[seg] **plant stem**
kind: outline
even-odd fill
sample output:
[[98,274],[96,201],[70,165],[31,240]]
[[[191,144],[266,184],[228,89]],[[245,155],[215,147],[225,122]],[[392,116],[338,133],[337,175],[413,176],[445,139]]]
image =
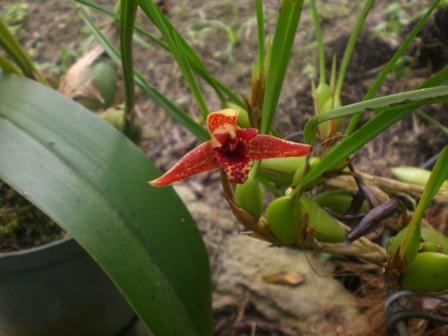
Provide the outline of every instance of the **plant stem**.
[[120,10],[120,46],[123,74],[125,86],[124,87],[125,93],[124,98],[125,102],[124,133],[129,136],[131,134],[135,117],[134,108],[135,90],[134,92],[135,87],[134,83],[132,42],[136,13],[138,6],[138,0],[128,0],[124,1],[119,1],[121,5]]
[[324,44],[323,37],[320,24],[320,18],[318,13],[316,4],[316,0],[311,0],[311,11],[313,19],[316,36],[318,48],[319,56],[319,68],[320,84],[326,83],[326,72],[325,63]]
[[335,95],[333,96],[337,97],[340,96],[341,91],[345,78],[347,69],[356,43],[359,37],[364,25],[367,16],[374,4],[376,0],[365,0],[365,1],[356,21],[344,52],[340,67],[336,84]]

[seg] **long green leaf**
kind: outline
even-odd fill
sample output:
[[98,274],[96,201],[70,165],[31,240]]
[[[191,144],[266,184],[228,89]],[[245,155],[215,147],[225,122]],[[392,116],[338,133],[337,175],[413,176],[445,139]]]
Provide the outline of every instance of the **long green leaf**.
[[[208,140],[209,136],[207,131],[191,118],[188,114],[183,111],[174,103],[159,91],[150,85],[138,71],[134,68],[134,75],[136,84],[158,104],[177,121],[180,123],[192,133],[200,139],[204,140]],[[106,52],[117,64],[121,64],[120,55],[116,49],[99,30],[85,12],[81,10],[81,16],[89,29],[97,40],[102,46]]]
[[124,120],[125,122],[124,133],[128,136],[131,132],[133,123],[135,118],[134,105],[134,99],[135,93],[134,88],[133,57],[133,36],[136,14],[138,6],[138,0],[127,0],[125,1],[120,1],[120,46],[124,85],[125,116]]
[[433,103],[446,101],[448,97],[448,85],[444,85],[431,88],[420,89],[368,100],[337,108],[328,112],[319,114],[309,119],[304,128],[304,139],[306,143],[310,143],[314,138],[315,130],[318,124],[334,118],[348,116],[367,111],[374,111],[378,112],[385,111],[399,107],[414,107]]
[[268,133],[270,129],[275,114],[287,67],[290,58],[292,47],[301,15],[304,0],[283,0],[281,6],[271,47],[271,53],[269,56],[269,64],[267,72],[267,76],[265,93],[263,105],[261,128],[261,133]]
[[8,73],[13,73],[17,75],[22,75],[22,74],[19,69],[4,56],[1,53],[0,55],[0,69]]
[[432,75],[422,83],[420,84],[419,88],[426,88],[435,86],[440,85],[444,85],[448,84],[448,66],[445,66],[444,68]]
[[416,114],[427,121],[435,127],[439,129],[444,133],[447,135],[448,135],[448,127],[447,127],[442,124],[437,120],[433,118],[429,115],[421,110],[417,110],[419,111],[416,111]]
[[[308,172],[303,182],[309,186],[325,172],[337,166],[350,155],[360,148],[379,134],[400,120],[412,111],[411,107],[407,108],[393,108],[386,113],[380,113],[368,122],[361,128],[351,135],[347,136],[330,149],[323,158],[312,170]],[[419,85],[420,88],[427,88],[439,85],[446,84],[447,76],[448,75],[446,67]],[[346,109],[354,105],[349,105],[342,108]],[[387,98],[386,96],[379,99]]]
[[[221,102],[225,100],[224,96],[227,96],[232,101],[242,107],[244,107],[244,102],[232,91],[224,84],[209,73],[204,64],[194,51],[182,37],[169,22],[166,18],[165,22],[181,42],[183,48],[189,59],[190,65],[195,72],[207,83],[213,88],[221,100]],[[104,14],[117,21],[119,20],[119,16],[115,13],[89,0],[75,0],[76,2],[96,10]],[[158,46],[171,53],[168,45],[157,38],[142,27],[136,24],[135,28],[137,32],[150,40],[150,42]]]
[[[419,20],[415,26],[407,36],[393,56],[386,65],[377,77],[375,81],[369,89],[365,96],[364,95],[363,100],[367,100],[373,98],[376,93],[381,86],[387,76],[394,68],[396,64],[400,58],[404,53],[410,44],[415,38],[415,37],[422,28],[431,15],[433,11],[437,8],[441,0],[435,0],[425,13]],[[346,133],[348,135],[352,133],[355,129],[363,114],[362,112],[358,114],[353,116],[347,128]]]
[[321,30],[320,17],[317,9],[316,0],[310,0],[311,8],[311,12],[313,20],[316,37],[318,49],[319,59],[319,81],[322,85],[326,83],[326,76],[325,57],[324,42],[322,32]]
[[208,115],[209,111],[201,90],[198,83],[193,74],[189,61],[184,52],[177,35],[166,23],[157,5],[151,0],[140,0],[140,5],[144,12],[154,23],[159,30],[166,42],[183,75],[195,98],[204,119]]
[[22,47],[14,36],[9,30],[2,20],[0,20],[0,45],[16,64],[20,69],[24,75],[30,78],[33,78],[47,85],[48,83],[44,76],[37,70],[28,54]]
[[[344,138],[329,150],[318,164],[306,174],[304,181],[305,188],[309,186],[327,171],[336,167],[344,161],[348,157],[368,142],[410,113],[415,108],[423,104],[448,101],[448,86],[440,86],[435,88],[418,90],[413,92],[421,91],[419,95],[423,100],[405,101],[396,100],[394,105],[390,106],[349,136]],[[368,101],[346,106],[338,110],[343,109],[342,114],[347,115],[345,112],[355,105],[364,104],[370,102],[378,102],[378,99],[389,98],[383,97]],[[359,109],[352,109],[350,113],[358,113]],[[380,108],[382,104],[374,104],[377,108]],[[334,113],[333,111],[327,113]]]
[[[121,134],[87,110],[55,91],[30,80],[11,75],[0,77],[0,173],[0,178],[28,197],[33,203],[59,224],[86,249],[115,283],[151,331],[157,335],[211,335],[211,290],[208,258],[199,233],[189,213],[171,188],[153,189],[146,182],[159,175],[158,171],[142,152]],[[168,212],[166,204],[171,204]]]
[[334,96],[339,98],[342,88],[344,82],[347,68],[357,41],[361,33],[367,16],[374,4],[376,0],[365,0],[361,9],[361,11],[357,17],[356,21],[351,33],[345,49],[341,63],[339,67],[339,71],[336,83],[335,93]]
[[400,246],[400,255],[405,264],[410,264],[417,254],[421,238],[421,220],[423,219],[425,211],[427,207],[442,185],[448,177],[448,146],[445,146],[440,155],[433,169],[422,196],[420,200],[408,226],[408,229]]
[[306,174],[303,182],[305,188],[309,186],[326,172],[336,167],[357,150],[388,128],[403,118],[407,114],[411,112],[411,110],[404,108],[396,108],[380,114],[368,122],[348,137],[344,138],[329,150],[318,164]]
[[[106,15],[114,20],[114,21],[119,22],[121,16],[113,11],[106,8],[94,2],[87,0],[76,0],[74,1],[85,6],[93,9],[101,13]],[[138,25],[134,25],[134,29],[139,33],[147,38],[154,44],[168,51],[169,51],[168,47],[166,44],[142,27]]]
[[265,49],[264,44],[265,40],[264,17],[263,0],[255,0],[256,13],[257,23],[257,36],[258,40],[257,49],[257,64],[258,72],[262,78],[263,77],[264,67],[264,63]]

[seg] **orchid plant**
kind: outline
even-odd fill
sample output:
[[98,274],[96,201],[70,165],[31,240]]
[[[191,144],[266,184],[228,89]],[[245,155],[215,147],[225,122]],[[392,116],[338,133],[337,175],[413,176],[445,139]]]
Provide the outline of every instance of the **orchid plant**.
[[[90,31],[111,59],[122,67],[125,91],[124,130],[130,130],[136,118],[134,104],[134,85],[138,86],[180,124],[204,142],[182,157],[177,164],[161,176],[140,151],[120,135],[78,105],[25,77],[48,84],[12,35],[0,24],[0,45],[9,57],[0,56],[0,99],[0,154],[9,153],[10,161],[0,164],[0,177],[20,191],[27,192],[31,200],[76,238],[112,278],[150,330],[158,335],[212,335],[210,274],[204,247],[188,213],[170,188],[160,188],[206,170],[220,169],[224,195],[234,215],[255,237],[276,245],[330,252],[335,255],[347,255],[379,265],[395,280],[393,286],[411,289],[420,293],[448,292],[448,238],[424,220],[424,212],[431,200],[447,202],[447,190],[442,186],[448,176],[448,147],[443,148],[436,164],[422,186],[365,174],[357,170],[350,160],[364,145],[421,106],[448,102],[448,68],[443,69],[413,90],[382,97],[374,98],[384,80],[442,1],[434,0],[372,84],[362,101],[344,106],[340,99],[348,64],[374,0],[364,0],[339,66],[334,59],[329,84],[325,77],[324,46],[316,0],[310,0],[318,43],[320,80],[318,86],[311,85],[316,115],[309,119],[303,130],[303,144],[288,141],[274,128],[276,111],[305,0],[281,0],[274,34],[269,39],[265,31],[264,5],[262,0],[254,0],[257,29],[258,52],[253,70],[249,97],[244,99],[208,71],[204,63],[187,41],[152,0],[134,0],[118,1],[114,12],[89,0],[75,0],[81,7],[80,13]],[[133,64],[132,45],[134,31],[154,45],[167,51],[173,58],[181,71],[202,116],[199,121],[150,84]],[[99,11],[119,23],[120,50],[98,29],[86,8]],[[197,78],[213,89],[223,109],[212,113]],[[376,227],[386,227],[395,235],[385,245],[369,236]],[[138,8],[142,11],[158,32],[158,37],[135,23]],[[396,197],[397,191],[419,201],[415,209],[407,209]],[[160,198],[174,203],[176,211],[168,214],[160,205]],[[272,192],[274,200],[267,204],[266,191]],[[417,275],[424,269],[427,275],[426,280]],[[59,195],[69,204],[61,206]],[[38,168],[46,166],[55,175]],[[59,111],[66,111],[67,116],[61,119]],[[363,115],[368,121],[358,125]],[[52,147],[53,135],[59,141]],[[26,152],[34,161],[21,154]]]

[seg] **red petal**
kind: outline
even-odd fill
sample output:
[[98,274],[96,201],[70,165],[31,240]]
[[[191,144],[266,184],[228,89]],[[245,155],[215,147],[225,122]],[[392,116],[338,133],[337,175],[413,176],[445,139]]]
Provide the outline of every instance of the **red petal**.
[[246,140],[250,140],[256,136],[258,132],[259,131],[255,128],[246,128],[244,129],[239,129],[237,132],[237,136],[241,139]]
[[249,152],[250,160],[253,161],[265,159],[269,158],[284,157],[293,157],[302,156],[307,154],[311,152],[311,146],[297,143],[281,139],[273,136],[267,135],[256,135],[249,143]]
[[225,145],[228,141],[230,138],[230,134],[226,133],[220,133],[217,132],[213,133],[213,137],[222,145]]
[[239,111],[235,109],[225,109],[216,112],[210,113],[207,118],[207,126],[210,133],[211,135],[217,129],[224,126],[225,124],[229,124],[236,127]]
[[210,140],[198,146],[189,152],[184,156],[169,170],[165,174],[158,178],[149,182],[153,186],[159,187],[168,185],[172,183],[183,179],[198,173],[218,168],[219,165],[214,155]]

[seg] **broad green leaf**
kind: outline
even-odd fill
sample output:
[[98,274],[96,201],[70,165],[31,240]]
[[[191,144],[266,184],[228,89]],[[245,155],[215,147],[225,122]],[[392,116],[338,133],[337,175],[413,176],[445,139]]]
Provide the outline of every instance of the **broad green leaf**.
[[444,182],[445,182],[448,177],[448,146],[445,146],[440,155],[433,169],[422,196],[412,217],[408,225],[409,229],[408,229],[400,246],[400,256],[406,265],[413,261],[418,252],[419,245],[421,240],[421,221],[423,218],[427,207]]
[[[438,6],[441,0],[435,0],[425,13],[419,20],[412,30],[409,33],[398,49],[379,74],[376,79],[363,98],[363,100],[367,100],[373,98],[384,81],[389,73],[393,70],[396,64],[400,58],[404,53],[419,32],[430,17],[432,13]],[[351,134],[355,129],[363,113],[355,114],[350,121],[346,131],[347,135]]]
[[304,0],[282,0],[279,14],[271,47],[270,46],[269,64],[267,72],[265,93],[263,105],[261,128],[261,133],[268,133],[270,129],[275,114],[281,91],[294,40],[301,15]]
[[125,134],[130,134],[135,115],[134,110],[134,98],[135,94],[134,87],[133,58],[133,36],[136,14],[138,6],[138,0],[128,0],[124,1],[120,1],[120,46],[124,85],[125,118],[124,119],[125,124],[124,131]]
[[20,192],[61,226],[78,241],[112,279],[154,335],[212,335],[212,327],[210,270],[206,251],[198,231],[189,213],[171,188],[155,189],[146,183],[160,174],[146,156],[125,137],[94,114],[55,91],[33,81],[13,75],[0,75],[0,178]]
[[[155,88],[150,85],[138,71],[134,68],[134,79],[136,83],[140,88],[177,121],[190,131],[194,135],[203,140],[208,140],[209,138],[208,132],[196,122],[186,113],[168,98]],[[92,33],[97,40],[102,46],[106,52],[117,64],[121,64],[120,55],[116,49],[99,30],[94,24],[84,11],[81,11],[81,16]]]
[[314,137],[315,129],[319,123],[332,119],[356,114],[357,113],[366,111],[385,112],[389,110],[396,110],[397,107],[409,108],[433,103],[446,101],[448,97],[448,85],[431,88],[426,88],[382,97],[360,102],[334,109],[328,112],[321,113],[309,119],[304,128],[304,139],[306,143],[311,143]]

